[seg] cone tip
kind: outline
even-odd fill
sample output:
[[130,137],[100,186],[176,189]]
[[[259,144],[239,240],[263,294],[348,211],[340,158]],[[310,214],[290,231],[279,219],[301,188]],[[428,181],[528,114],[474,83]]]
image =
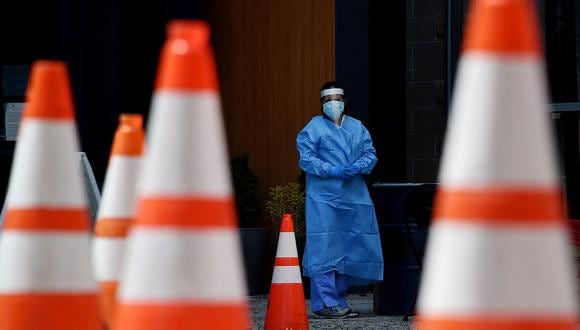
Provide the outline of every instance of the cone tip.
[[190,47],[203,47],[209,44],[210,29],[208,24],[206,22],[199,20],[173,20],[168,23],[167,28],[167,34],[169,39],[183,39],[188,42]]
[[122,126],[134,129],[141,129],[143,125],[143,116],[139,114],[132,114],[124,113],[119,116],[120,127],[121,126]]
[[53,60],[40,60],[34,62],[31,69],[31,76],[26,97],[27,104],[23,116],[27,118],[62,119],[74,119],[74,113],[71,92],[68,77],[67,66],[63,61]]
[[142,155],[144,146],[144,132],[142,127],[143,121],[142,115],[138,114],[130,114],[124,113],[119,116],[119,125],[115,135],[111,155],[139,156]]
[[66,73],[66,65],[63,61],[57,60],[38,60],[33,63],[32,68],[33,71],[41,72],[44,74],[48,73],[49,74],[59,74]]
[[158,75],[156,83],[156,90],[166,89],[185,91],[198,91],[202,90],[207,91],[217,92],[218,88],[217,75],[215,71],[215,65],[212,50],[210,44],[210,27],[206,22],[198,20],[175,20],[168,23],[167,28],[167,40],[163,48]]
[[536,12],[532,1],[526,0],[480,0],[472,2],[467,24],[463,52],[474,51],[496,54],[519,55],[541,57],[542,53]]
[[280,229],[280,232],[294,232],[294,229],[293,222],[291,214],[283,214],[282,221]]

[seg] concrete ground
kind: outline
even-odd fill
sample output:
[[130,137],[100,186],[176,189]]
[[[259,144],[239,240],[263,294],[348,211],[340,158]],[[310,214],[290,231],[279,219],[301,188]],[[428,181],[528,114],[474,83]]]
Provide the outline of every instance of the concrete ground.
[[[310,309],[310,300],[306,301],[308,315],[311,329],[383,329],[406,330],[411,329],[411,322],[404,322],[402,316],[378,316],[373,313],[373,302],[371,294],[350,294],[347,298],[352,309],[360,312],[361,316],[357,318],[336,320],[328,319],[322,320],[314,319]],[[263,329],[268,296],[263,295],[259,296],[254,296],[250,297],[250,302],[253,314],[253,329]]]

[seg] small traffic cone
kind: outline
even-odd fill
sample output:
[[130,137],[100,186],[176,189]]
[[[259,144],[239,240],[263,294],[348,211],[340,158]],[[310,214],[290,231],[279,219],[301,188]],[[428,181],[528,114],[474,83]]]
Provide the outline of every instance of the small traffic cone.
[[293,222],[290,214],[284,214],[281,225],[276,257],[265,323],[265,329],[277,329],[296,330],[309,329],[303,288],[295,237]]
[[430,234],[419,300],[417,330],[473,330],[486,329],[505,330],[576,329],[578,308],[571,266],[561,192],[549,122],[540,40],[532,0],[480,0],[474,2],[466,31],[465,47],[460,64],[440,174],[440,188],[436,196],[434,220]]
[[56,330],[101,329],[98,307],[97,286],[92,274],[89,245],[89,217],[79,164],[75,152],[78,148],[71,94],[65,64],[57,61],[38,61],[32,66],[31,79],[14,159],[6,203],[7,212],[0,244],[0,330]]
[[222,122],[216,73],[211,49],[209,45],[209,27],[203,21],[172,21],[168,27],[168,39],[162,51],[148,134],[148,145],[139,182],[138,213],[136,221],[129,234],[126,258],[119,294],[119,303],[114,322],[114,330],[199,329],[246,329],[250,326],[243,269],[223,126]]
[[103,190],[103,195],[95,228],[95,237],[93,243],[93,265],[96,277],[100,287],[100,299],[103,317],[107,324],[112,324],[113,315],[116,305],[116,294],[122,266],[127,233],[136,213],[136,182],[141,163],[141,156],[143,152],[144,138],[144,132],[142,128],[143,119],[141,115],[135,114],[121,114],[120,123],[115,135],[108,169]]

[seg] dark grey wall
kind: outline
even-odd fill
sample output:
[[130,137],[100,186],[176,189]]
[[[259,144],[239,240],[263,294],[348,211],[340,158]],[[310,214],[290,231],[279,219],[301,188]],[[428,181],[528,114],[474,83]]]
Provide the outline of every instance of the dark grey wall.
[[362,121],[367,126],[370,117],[369,100],[369,0],[363,0],[356,1],[346,0],[336,0],[336,79],[344,84],[348,94],[349,112],[352,116]]
[[379,157],[379,161],[370,181],[403,182],[409,181],[432,182],[436,181],[438,166],[446,120],[446,0],[412,0],[378,1],[366,0],[360,1],[336,0],[336,75],[346,86],[350,103],[350,113],[364,121],[371,133]]
[[407,154],[406,160],[407,178],[409,182],[436,182],[438,168],[442,147],[447,115],[446,84],[446,0],[408,0],[406,14],[407,29],[406,40],[407,57],[406,64],[406,134],[407,140],[406,144]]

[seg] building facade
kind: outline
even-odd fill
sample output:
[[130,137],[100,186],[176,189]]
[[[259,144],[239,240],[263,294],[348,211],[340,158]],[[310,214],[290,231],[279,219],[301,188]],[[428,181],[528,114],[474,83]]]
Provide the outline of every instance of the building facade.
[[[171,18],[206,18],[213,27],[212,37],[219,69],[224,110],[231,155],[249,152],[252,166],[260,178],[265,196],[269,187],[296,180],[299,174],[294,138],[311,117],[320,113],[318,89],[326,80],[338,79],[346,85],[350,113],[361,120],[370,129],[380,160],[368,182],[436,182],[451,97],[468,5],[468,0],[297,0],[293,1],[251,0],[159,0],[144,2],[138,9],[124,1],[91,1],[51,0],[43,2],[38,10],[31,10],[26,2],[7,1],[0,4],[0,59],[2,120],[0,126],[0,198],[5,195],[15,141],[10,137],[15,103],[22,103],[30,63],[37,58],[63,58],[69,63],[83,150],[87,153],[99,183],[103,180],[112,136],[120,112],[147,113],[165,24]],[[551,99],[549,116],[554,123],[570,218],[580,217],[580,167],[579,119],[580,105],[580,2],[573,0],[536,0],[544,44]],[[23,22],[32,25],[33,34],[17,26]]]

